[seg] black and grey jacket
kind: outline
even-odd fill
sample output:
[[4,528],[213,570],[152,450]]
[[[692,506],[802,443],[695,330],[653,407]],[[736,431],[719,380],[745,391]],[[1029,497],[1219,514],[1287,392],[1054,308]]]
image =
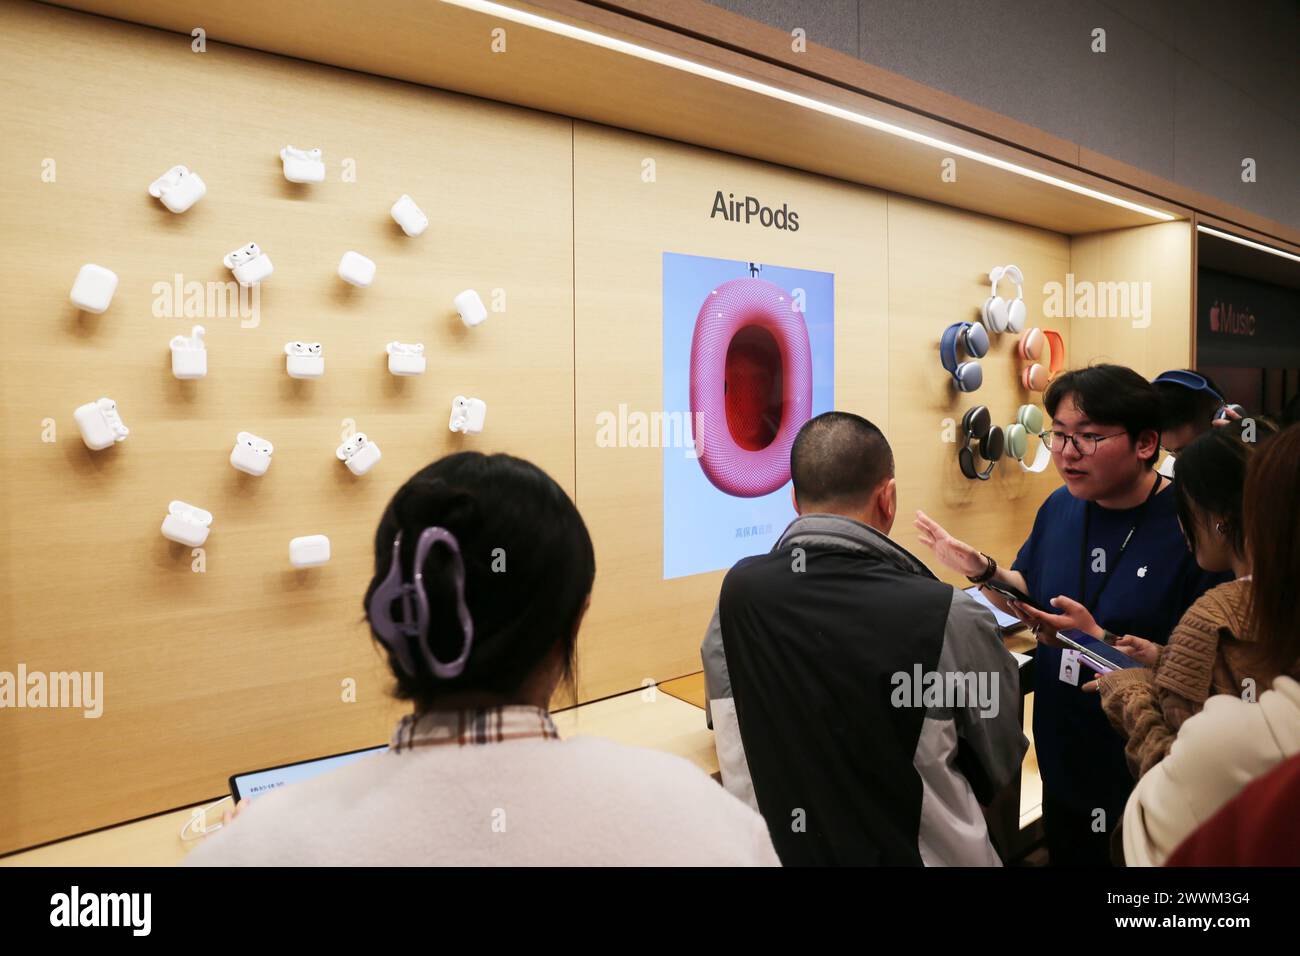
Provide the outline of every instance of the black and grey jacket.
[[989,611],[960,590],[939,581],[921,562],[875,529],[843,516],[813,513],[794,520],[770,553],[741,560],[726,576],[702,649],[710,721],[726,788],[761,811],[783,864],[1000,865],[979,806],[1015,777],[1028,745],[1019,718],[1019,674]]

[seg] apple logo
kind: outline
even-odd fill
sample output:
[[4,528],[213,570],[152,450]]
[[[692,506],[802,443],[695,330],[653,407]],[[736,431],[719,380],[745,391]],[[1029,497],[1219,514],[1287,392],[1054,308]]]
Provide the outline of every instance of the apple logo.
[[1139,578],[1145,578],[1147,571],[1147,566],[1140,566],[1136,573]]

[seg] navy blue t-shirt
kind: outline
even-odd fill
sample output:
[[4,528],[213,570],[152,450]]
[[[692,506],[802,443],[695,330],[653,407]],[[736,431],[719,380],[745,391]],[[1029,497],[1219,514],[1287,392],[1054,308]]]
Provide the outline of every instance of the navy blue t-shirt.
[[[1230,574],[1211,574],[1200,569],[1188,549],[1177,520],[1173,491],[1166,482],[1153,499],[1117,565],[1114,558],[1143,508],[1110,510],[1072,496],[1064,485],[1051,494],[1040,508],[1030,535],[1011,567],[1025,576],[1029,595],[1037,605],[1050,609],[1049,600],[1062,594],[1081,602],[1090,610],[1099,625],[1119,635],[1130,634],[1163,644],[1187,608],[1207,589],[1231,578]],[[1034,742],[1044,788],[1056,799],[1083,814],[1104,807],[1108,831],[1118,822],[1134,782],[1125,759],[1123,738],[1112,727],[1101,709],[1099,695],[1078,689],[1096,675],[1085,667],[1076,686],[1060,679],[1062,649],[1041,645],[1036,650],[1033,716]],[[1093,551],[1103,549],[1110,580],[1104,587]],[[1086,508],[1089,513],[1086,553],[1081,552]],[[1081,556],[1084,560],[1084,596],[1079,593]]]

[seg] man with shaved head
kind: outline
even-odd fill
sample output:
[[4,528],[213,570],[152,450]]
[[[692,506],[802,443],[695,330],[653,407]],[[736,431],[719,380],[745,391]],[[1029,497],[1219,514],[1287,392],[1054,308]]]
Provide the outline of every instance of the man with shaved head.
[[792,496],[797,516],[769,553],[742,559],[727,575],[702,649],[711,722],[725,787],[760,810],[784,864],[997,865],[1001,862],[989,839],[980,805],[1015,777],[1028,744],[1020,727],[1018,668],[1003,644],[992,614],[967,594],[939,581],[921,562],[888,537],[898,508],[893,454],[883,433],[865,418],[846,412],[827,412],[805,423],[791,449]]

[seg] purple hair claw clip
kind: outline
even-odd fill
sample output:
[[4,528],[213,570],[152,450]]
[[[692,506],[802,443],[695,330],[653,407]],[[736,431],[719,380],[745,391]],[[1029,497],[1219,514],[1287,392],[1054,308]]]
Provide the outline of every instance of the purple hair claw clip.
[[[423,530],[417,543],[412,582],[405,581],[400,558],[401,532],[395,538],[390,571],[370,599],[368,615],[373,630],[386,647],[394,654],[405,672],[413,678],[417,674],[409,638],[415,638],[429,670],[441,680],[461,675],[473,645],[473,623],[464,597],[465,569],[457,538],[444,527],[432,526]],[[429,621],[429,605],[422,578],[425,561],[430,550],[436,542],[443,542],[452,553],[454,560],[453,576],[456,588],[458,614],[464,635],[463,649],[455,660],[445,663],[434,656],[426,639]],[[400,623],[392,618],[392,605],[400,600],[402,605],[402,619]]]

